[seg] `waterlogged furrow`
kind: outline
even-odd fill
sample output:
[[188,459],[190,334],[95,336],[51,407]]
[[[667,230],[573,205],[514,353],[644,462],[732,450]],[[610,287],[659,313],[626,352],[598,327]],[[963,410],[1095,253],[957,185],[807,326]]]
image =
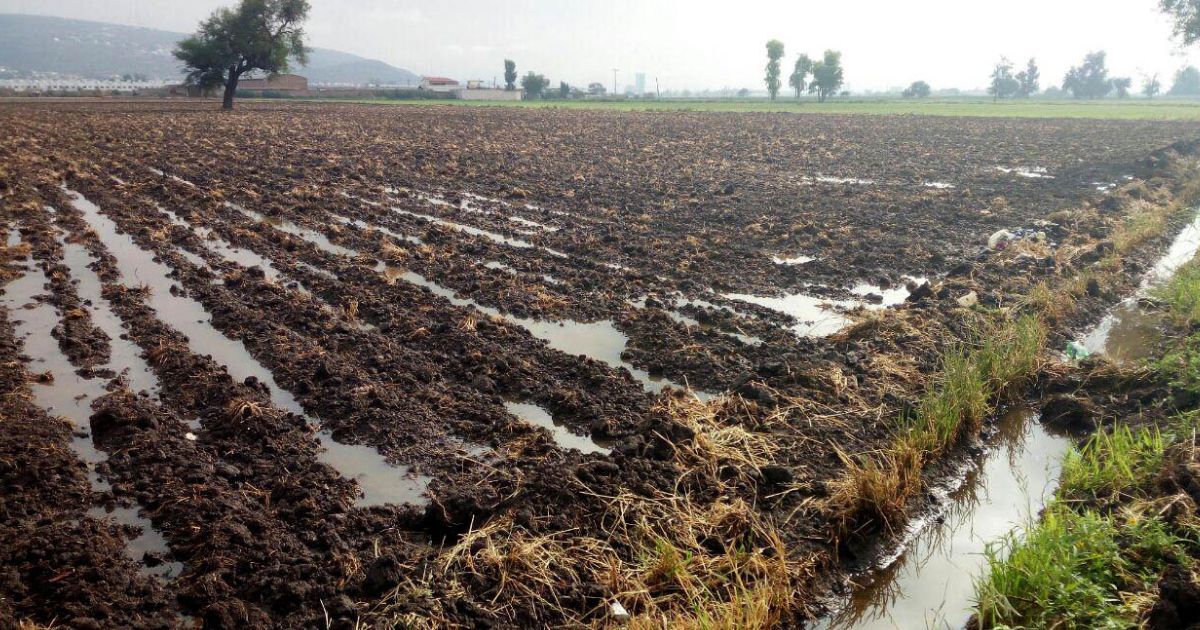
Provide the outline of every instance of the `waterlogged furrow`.
[[[30,358],[29,369],[41,375],[31,387],[35,403],[47,412],[68,419],[82,434],[90,433],[91,403],[107,394],[104,381],[78,375],[51,335],[51,331],[59,319],[54,307],[29,301],[40,293],[47,280],[41,270],[33,269],[4,287],[0,302],[11,314],[17,338],[22,343],[24,354]],[[161,533],[136,509],[113,505],[109,508],[94,506],[87,513],[94,518],[111,517],[123,525],[130,525],[140,530],[140,535],[126,542],[126,552],[145,574],[171,578],[182,572],[182,564],[172,561],[164,561],[151,568],[142,562],[145,557],[168,558],[170,551]],[[111,493],[112,487],[98,475],[96,468],[106,460],[106,455],[95,447],[90,437],[80,437],[77,432],[69,442],[70,449],[87,465],[89,483],[95,493]]]
[[[292,393],[279,386],[270,371],[253,358],[241,342],[229,339],[211,325],[211,316],[198,301],[174,293],[171,269],[153,259],[152,255],[138,246],[131,237],[120,232],[113,221],[102,214],[97,206],[73,191],[67,190],[73,204],[116,260],[123,282],[128,286],[147,285],[149,289],[149,304],[160,319],[186,336],[192,352],[211,355],[239,380],[253,379],[267,386],[272,403],[280,408],[307,419],[307,415]],[[409,476],[405,468],[391,466],[374,448],[340,443],[325,430],[317,435],[321,448],[318,459],[343,475],[358,482],[363,493],[357,505],[364,507],[392,503],[419,502],[428,480]]]

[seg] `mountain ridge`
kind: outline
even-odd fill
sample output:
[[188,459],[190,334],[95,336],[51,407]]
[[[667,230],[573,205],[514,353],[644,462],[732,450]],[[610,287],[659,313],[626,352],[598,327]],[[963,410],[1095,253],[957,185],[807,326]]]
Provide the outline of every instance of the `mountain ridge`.
[[[176,43],[188,34],[149,28],[39,15],[0,13],[0,66],[10,77],[33,73],[55,73],[91,78],[103,78],[139,73],[153,79],[182,80],[181,63],[170,54]],[[291,71],[305,76],[313,83],[344,83],[363,84],[375,81],[392,84],[417,84],[421,78],[416,74],[380,61],[330,49],[313,48],[307,66],[293,66]]]

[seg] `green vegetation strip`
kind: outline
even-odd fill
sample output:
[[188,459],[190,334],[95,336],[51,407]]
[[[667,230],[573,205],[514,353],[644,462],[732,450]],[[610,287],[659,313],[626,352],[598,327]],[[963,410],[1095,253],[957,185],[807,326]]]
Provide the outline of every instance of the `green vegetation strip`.
[[1095,101],[1026,99],[995,102],[981,99],[891,99],[831,100],[820,104],[813,99],[768,101],[764,99],[607,101],[595,100],[474,101],[447,100],[331,99],[301,99],[305,100],[420,106],[505,107],[530,108],[591,109],[621,111],[767,112],[783,113],[955,116],[1017,118],[1081,118],[1135,120],[1200,120],[1200,102],[1168,99],[1155,100],[1129,99]]
[[877,525],[892,533],[899,531],[911,499],[923,489],[922,472],[924,466],[978,433],[985,418],[994,411],[994,404],[1007,393],[1025,384],[1037,374],[1048,331],[1040,315],[1031,313],[1011,317],[995,312],[976,312],[978,318],[972,343],[953,346],[944,353],[939,378],[923,397],[915,414],[902,420],[901,429],[883,452],[852,458],[843,456],[847,468],[830,499],[831,510],[841,523],[841,536]]
[[[1195,502],[1167,480],[1178,467],[1196,466],[1196,431],[1200,424],[1200,410],[1181,412],[1166,428],[1119,426],[1096,435],[1064,458],[1059,490],[1039,521],[1029,523],[1023,532],[1013,532],[987,549],[989,568],[976,585],[977,613],[981,628],[1038,627],[1135,627],[1146,623],[1157,597],[1157,583],[1173,565],[1182,568],[1185,575],[1191,575],[1200,547],[1200,525]],[[1194,396],[1200,392],[1200,334],[1191,325],[1200,309],[1200,263],[1191,262],[1154,296],[1164,303],[1171,322],[1187,331],[1161,359],[1151,362],[1151,368],[1164,381]]]

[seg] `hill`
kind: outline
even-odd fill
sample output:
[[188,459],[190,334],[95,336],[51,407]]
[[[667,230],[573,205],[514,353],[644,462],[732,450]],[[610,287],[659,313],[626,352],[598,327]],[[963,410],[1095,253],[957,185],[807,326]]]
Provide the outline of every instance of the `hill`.
[[[39,72],[52,72],[89,78],[103,78],[128,74],[141,74],[151,78],[172,80],[181,76],[179,62],[170,54],[176,43],[187,35],[169,31],[63,18],[14,14],[0,14],[0,65],[9,75]],[[416,84],[421,79],[412,72],[378,61],[339,51],[317,48],[311,52],[309,66],[294,69],[316,83],[365,83],[369,81]]]

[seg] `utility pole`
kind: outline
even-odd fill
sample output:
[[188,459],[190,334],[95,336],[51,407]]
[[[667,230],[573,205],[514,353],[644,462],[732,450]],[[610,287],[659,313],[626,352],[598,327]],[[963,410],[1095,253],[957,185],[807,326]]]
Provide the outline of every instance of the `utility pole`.
[[613,83],[613,88],[612,95],[613,93],[613,98],[617,98],[617,73],[620,71],[614,67],[613,72],[614,76]]
[[661,90],[659,84],[659,79],[656,75],[655,79],[656,89],[656,100],[661,100]]

